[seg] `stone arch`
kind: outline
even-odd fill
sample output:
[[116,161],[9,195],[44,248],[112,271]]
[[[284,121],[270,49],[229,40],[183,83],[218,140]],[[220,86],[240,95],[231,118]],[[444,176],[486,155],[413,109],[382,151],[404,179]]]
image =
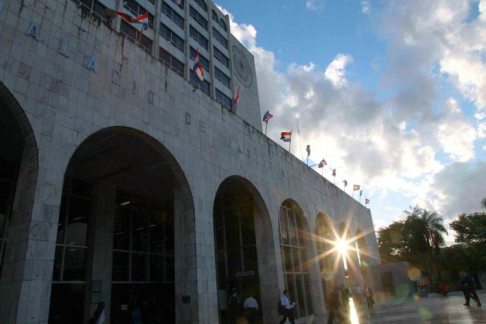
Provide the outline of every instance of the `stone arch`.
[[[15,160],[7,162],[15,165],[10,175],[11,185],[5,214],[0,221],[0,243],[0,268],[1,272],[0,295],[0,317],[8,322],[15,322],[18,316],[26,316],[19,311],[19,298],[11,298],[11,296],[19,294],[24,281],[30,281],[32,275],[27,272],[32,268],[25,263],[32,265],[33,260],[27,257],[27,241],[29,237],[29,229],[34,207],[34,201],[39,172],[39,164],[38,149],[34,131],[25,112],[14,96],[2,82],[0,82],[0,140],[4,140],[0,146],[0,161],[5,153]],[[23,289],[24,294],[20,298],[26,299],[29,294],[28,289]],[[4,173],[7,169],[3,164],[0,168]],[[0,191],[5,192],[3,187]]]
[[[103,289],[100,293],[102,301],[106,302],[107,319],[115,322],[120,321],[120,304],[133,308],[138,304],[148,303],[146,315],[150,323],[150,316],[156,316],[161,309],[150,305],[156,302],[165,305],[164,315],[168,323],[184,317],[189,313],[197,314],[197,281],[190,280],[189,272],[194,273],[197,267],[195,247],[195,211],[192,192],[186,177],[179,163],[169,150],[155,138],[139,130],[127,127],[115,126],[102,129],[88,136],[76,149],[70,159],[65,172],[56,248],[56,252],[51,299],[50,320],[61,322],[65,288],[80,282],[85,284],[78,295],[84,307],[80,318],[85,323],[97,306],[92,304],[93,282],[101,282]],[[82,252],[76,274],[66,277],[66,262],[73,243],[75,248]],[[78,245],[76,237],[69,234],[75,226],[78,231],[85,231]],[[192,296],[191,304],[182,306],[179,301],[186,295]],[[78,199],[74,206],[85,211],[82,216],[72,211],[73,199]],[[73,301],[76,295],[70,294]],[[84,199],[80,206],[79,199]]]
[[284,278],[284,287],[290,290],[291,298],[296,301],[298,305],[295,310],[295,314],[296,318],[303,318],[311,315],[315,313],[321,313],[319,294],[320,289],[318,285],[319,280],[316,266],[317,262],[313,241],[314,236],[310,229],[308,220],[299,204],[294,199],[286,199],[281,203],[278,220],[280,245],[282,260],[282,266]]
[[[228,177],[221,182],[216,193],[214,203],[214,232],[218,285],[218,295],[220,310],[220,321],[224,322],[231,311],[230,306],[224,305],[231,295],[231,289],[236,288],[242,303],[251,291],[262,307],[263,322],[270,322],[276,317],[275,304],[275,296],[278,296],[278,282],[273,229],[269,213],[265,203],[257,188],[246,178],[234,175]],[[240,244],[242,264],[240,264],[241,270],[239,279],[235,277],[226,266],[230,264],[235,257],[230,255],[229,233],[233,232],[239,228],[239,232],[232,237],[240,235]],[[250,260],[254,250],[253,243],[256,248],[256,257],[258,272]],[[250,288],[251,282],[258,282],[258,288]],[[247,259],[251,262],[249,267],[245,264]],[[251,235],[255,236],[254,243]],[[231,218],[232,222],[228,222]]]
[[320,276],[324,300],[327,307],[327,297],[333,286],[335,286],[335,276],[336,278],[335,270],[336,258],[338,255],[335,250],[335,243],[337,239],[337,233],[331,220],[325,213],[317,213],[315,224],[315,238],[317,250],[317,257],[319,266]]

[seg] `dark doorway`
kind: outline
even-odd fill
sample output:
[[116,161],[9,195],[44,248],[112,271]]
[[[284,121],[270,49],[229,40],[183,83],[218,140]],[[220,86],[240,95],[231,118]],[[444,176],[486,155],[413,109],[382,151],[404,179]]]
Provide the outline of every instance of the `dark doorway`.
[[[252,195],[241,180],[236,178],[229,178],[222,183],[217,193],[214,206],[214,220],[215,242],[217,260],[218,300],[220,323],[235,323],[237,316],[245,316],[243,309],[243,304],[246,299],[251,296],[256,299],[259,305],[258,322],[263,323],[261,312],[261,305],[260,282],[258,270],[258,263],[255,230],[255,218],[254,211],[256,207]],[[229,299],[232,294],[236,294],[236,298]]]
[[97,132],[82,143],[73,155],[66,171],[59,222],[51,298],[49,323],[78,324],[86,323],[94,311],[98,302],[106,302],[105,312],[110,323],[132,323],[132,318],[139,316],[143,323],[175,323],[175,284],[174,203],[175,177],[172,171],[169,153],[155,148],[160,145],[137,130],[119,127],[114,127]]

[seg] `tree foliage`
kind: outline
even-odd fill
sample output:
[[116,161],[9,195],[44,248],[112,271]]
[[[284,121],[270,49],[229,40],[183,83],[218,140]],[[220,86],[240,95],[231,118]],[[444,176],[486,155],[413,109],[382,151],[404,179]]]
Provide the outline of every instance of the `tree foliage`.
[[462,243],[470,245],[473,244],[486,244],[486,212],[476,212],[468,214],[463,214],[459,215],[458,219],[450,223],[450,227],[455,231],[455,241],[458,243]]

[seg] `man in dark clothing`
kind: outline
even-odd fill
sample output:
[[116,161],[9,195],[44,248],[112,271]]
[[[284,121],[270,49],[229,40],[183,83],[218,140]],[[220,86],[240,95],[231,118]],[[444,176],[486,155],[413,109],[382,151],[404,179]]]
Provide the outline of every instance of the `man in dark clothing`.
[[241,310],[241,306],[240,301],[236,288],[232,288],[232,293],[228,301],[228,311],[230,322],[230,323],[234,323]]
[[331,291],[328,296],[328,303],[329,311],[328,320],[328,324],[333,324],[334,318],[337,317],[340,323],[343,322],[343,317],[339,309],[340,308],[339,293],[337,288]]
[[348,288],[347,288],[343,285],[340,286],[341,294],[341,299],[346,313],[350,312],[349,311],[349,300],[350,296]]
[[463,275],[461,279],[461,283],[463,287],[463,291],[466,301],[467,302],[463,305],[469,307],[470,307],[470,300],[471,296],[477,303],[477,306],[482,306],[482,305],[477,294],[476,294],[474,282],[472,276],[465,272],[463,272]]

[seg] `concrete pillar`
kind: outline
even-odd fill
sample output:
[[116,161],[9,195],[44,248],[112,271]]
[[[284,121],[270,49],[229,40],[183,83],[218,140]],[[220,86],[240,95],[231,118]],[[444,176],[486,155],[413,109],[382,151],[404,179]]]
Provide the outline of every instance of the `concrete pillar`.
[[277,273],[277,269],[282,264],[277,262],[274,237],[270,218],[264,206],[259,206],[256,202],[253,206],[253,211],[255,219],[255,231],[259,269],[259,273],[261,300],[261,306],[263,313],[263,323],[272,323],[278,316],[276,306],[280,293],[279,283]]
[[[106,179],[93,184],[93,204],[90,225],[90,230],[88,242],[89,252],[87,267],[87,276],[85,302],[85,323],[89,319],[96,309],[98,303],[93,303],[93,297],[100,297],[100,301],[105,302],[105,313],[107,317],[107,323],[110,323],[111,307],[111,291],[112,269],[113,247],[114,218],[116,198],[116,187],[111,179]],[[97,285],[101,283],[101,292],[93,292],[93,281]]]

